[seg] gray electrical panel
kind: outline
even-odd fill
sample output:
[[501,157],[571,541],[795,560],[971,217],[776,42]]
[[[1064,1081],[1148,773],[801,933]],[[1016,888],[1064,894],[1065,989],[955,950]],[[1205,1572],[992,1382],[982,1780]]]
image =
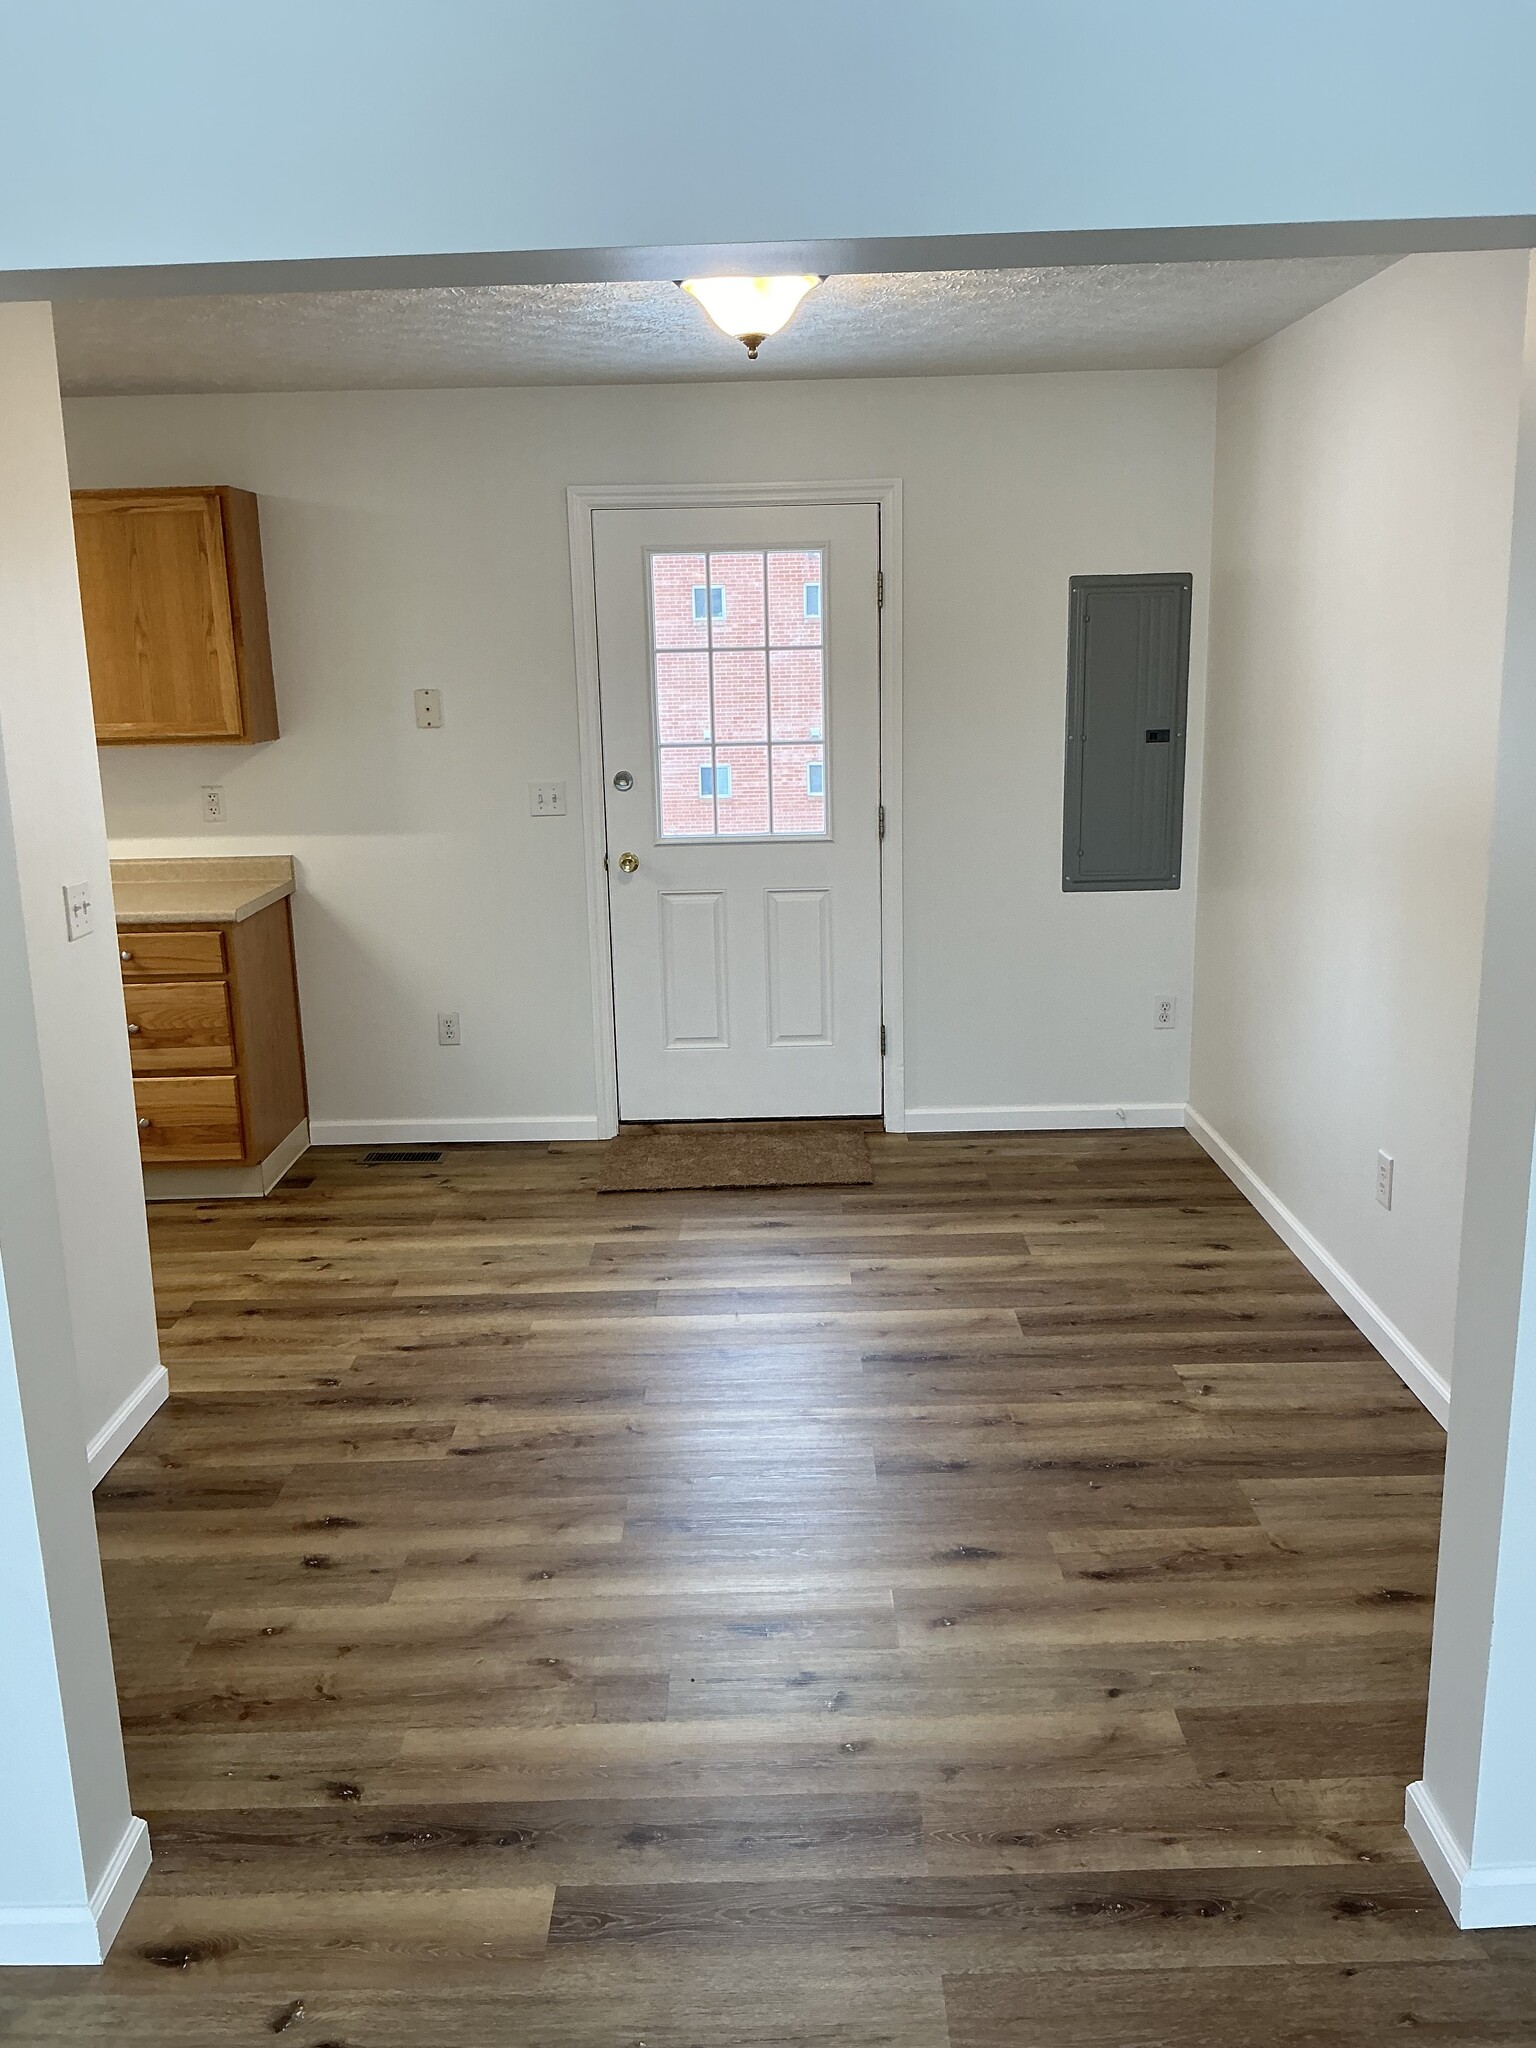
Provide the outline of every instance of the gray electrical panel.
[[1185,741],[1192,579],[1188,574],[1074,577],[1070,580],[1068,693],[1064,823],[1063,887],[1066,891],[1176,889],[1180,882]]

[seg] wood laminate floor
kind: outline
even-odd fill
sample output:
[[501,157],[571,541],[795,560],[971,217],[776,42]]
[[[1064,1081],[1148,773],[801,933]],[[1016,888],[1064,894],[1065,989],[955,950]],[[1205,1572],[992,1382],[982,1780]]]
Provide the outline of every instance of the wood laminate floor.
[[280,2042],[289,2048],[1290,2048],[1536,2044],[1536,1936],[1458,1934],[1401,1832],[1402,1789],[1420,1762],[1442,1435],[1187,1136],[1143,1133],[875,1139],[871,1188],[596,1196],[590,1148],[457,1148],[440,1167],[363,1167],[355,1154],[315,1151],[266,1203],[156,1208],[151,1225],[173,1399],[97,1493],[134,1798],[154,1833],[155,1870],[102,1970],[10,1973],[0,1985],[0,2040],[149,2048]]

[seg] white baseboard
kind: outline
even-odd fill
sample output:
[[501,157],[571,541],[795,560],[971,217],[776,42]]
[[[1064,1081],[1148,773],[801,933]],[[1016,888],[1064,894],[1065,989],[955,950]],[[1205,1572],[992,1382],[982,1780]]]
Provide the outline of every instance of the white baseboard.
[[89,1480],[92,1488],[98,1483],[168,1398],[169,1384],[166,1369],[157,1364],[88,1441],[87,1450]]
[[1183,1118],[1187,1129],[1266,1220],[1306,1268],[1388,1362],[1409,1389],[1443,1428],[1449,1426],[1450,1384],[1350,1276],[1303,1223],[1192,1106]]
[[148,1167],[144,1169],[145,1196],[148,1201],[192,1201],[265,1198],[310,1146],[308,1119],[300,1121],[263,1161],[253,1166],[190,1166]]
[[1183,1103],[1134,1102],[1123,1104],[1061,1104],[941,1107],[907,1107],[904,1127],[911,1132],[1061,1131],[1103,1129],[1182,1128],[1186,1109]]
[[130,1816],[128,1825],[114,1853],[91,1895],[89,1910],[93,1920],[102,1960],[106,1956],[151,1866],[151,1845],[147,1825],[141,1817]]
[[103,1961],[150,1867],[151,1855],[147,1826],[142,1819],[132,1816],[106,1868],[86,1903],[73,1906],[0,1906],[0,1966],[49,1966],[96,1965]]
[[605,1135],[595,1114],[536,1118],[528,1117],[354,1120],[311,1120],[310,1139],[315,1146],[381,1146],[468,1143],[546,1143],[593,1140]]
[[1407,1788],[1405,1826],[1415,1848],[1460,1929],[1468,1930],[1536,1926],[1536,1864],[1473,1868],[1426,1785],[1421,1780]]

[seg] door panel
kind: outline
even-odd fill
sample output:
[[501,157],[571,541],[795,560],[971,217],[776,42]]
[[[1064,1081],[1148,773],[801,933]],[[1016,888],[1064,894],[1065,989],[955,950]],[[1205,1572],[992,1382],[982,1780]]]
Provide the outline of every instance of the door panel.
[[621,1117],[631,1120],[878,1114],[881,1106],[880,956],[878,507],[842,506],[596,512],[594,526],[603,758]]
[[717,892],[676,892],[660,895],[661,971],[665,1011],[665,1045],[669,1047],[728,1045],[724,912],[724,896]]
[[824,890],[775,890],[768,892],[768,922],[769,1044],[832,1044],[831,997],[830,891]]

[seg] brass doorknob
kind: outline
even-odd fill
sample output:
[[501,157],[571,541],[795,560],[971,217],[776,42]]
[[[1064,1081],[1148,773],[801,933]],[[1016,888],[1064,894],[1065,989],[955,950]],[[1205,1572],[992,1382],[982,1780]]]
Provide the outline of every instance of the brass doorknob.
[[626,852],[620,855],[618,864],[621,871],[627,874],[633,874],[638,870],[640,863],[638,858],[633,852]]

